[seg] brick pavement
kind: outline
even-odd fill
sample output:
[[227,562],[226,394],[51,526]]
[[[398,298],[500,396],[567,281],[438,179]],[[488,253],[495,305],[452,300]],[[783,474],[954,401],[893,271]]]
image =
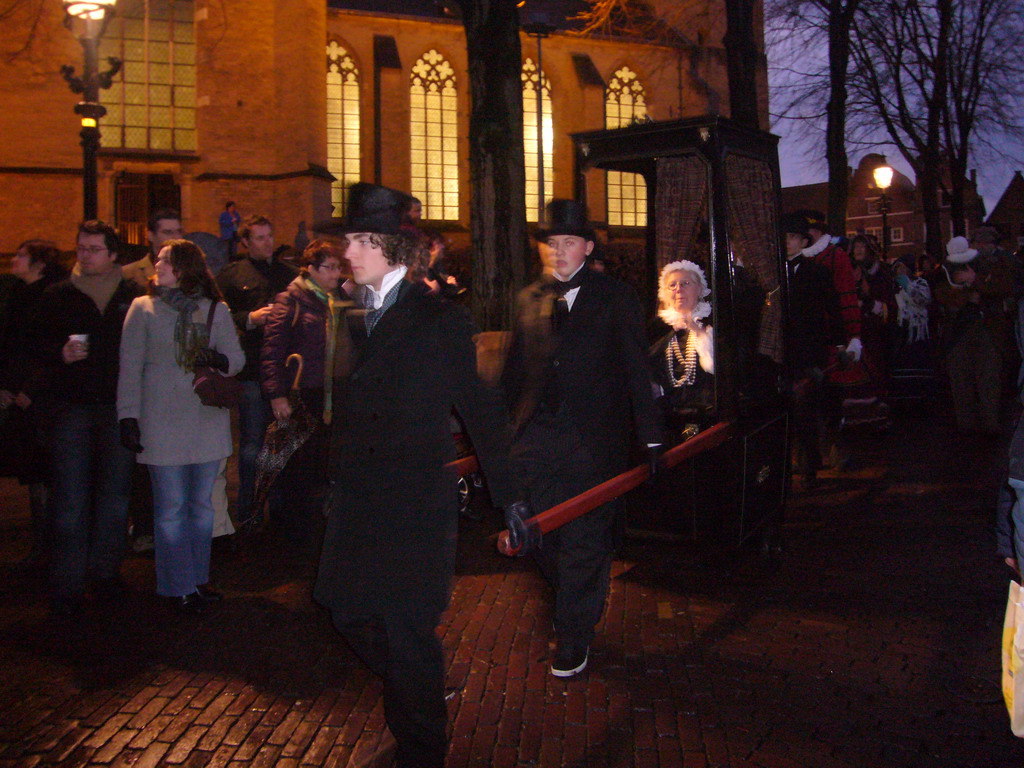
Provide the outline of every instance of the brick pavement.
[[[945,424],[904,417],[889,436],[855,442],[860,469],[826,476],[819,490],[792,499],[786,526],[786,556],[776,565],[763,565],[751,553],[736,557],[729,572],[703,565],[700,552],[689,546],[630,541],[616,562],[612,593],[587,675],[565,683],[546,674],[551,618],[546,589],[529,562],[500,558],[489,537],[500,527],[495,514],[478,523],[464,521],[453,604],[441,627],[448,659],[452,732],[450,767],[639,766],[674,768],[1021,768],[1024,746],[1010,735],[998,692],[998,645],[1007,575],[992,554],[990,523],[1000,445],[958,439]],[[7,481],[0,485],[0,768],[54,765],[152,768],[345,766],[358,743],[379,739],[383,726],[379,684],[355,661],[309,598],[314,559],[265,540],[214,553],[214,579],[229,599],[199,620],[177,617],[152,599],[152,559],[133,555],[125,566],[132,592],[117,606],[91,609],[79,628],[62,627],[48,619],[40,577],[12,566],[26,550],[27,522],[21,491]]]

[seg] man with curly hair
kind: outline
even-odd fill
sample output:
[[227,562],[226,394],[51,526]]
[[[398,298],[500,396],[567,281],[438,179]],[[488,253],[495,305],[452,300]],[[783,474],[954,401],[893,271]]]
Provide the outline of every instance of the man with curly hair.
[[384,715],[397,744],[397,766],[443,766],[447,742],[442,649],[434,631],[449,600],[454,566],[458,513],[454,479],[444,465],[457,457],[448,421],[453,405],[463,418],[488,478],[493,500],[529,516],[508,471],[509,424],[500,394],[483,383],[477,375],[473,324],[462,309],[431,294],[423,281],[427,257],[419,241],[403,233],[400,220],[407,196],[393,189],[362,183],[352,186],[346,220],[317,226],[318,232],[344,238],[356,299],[365,309],[352,312],[348,320],[354,351],[347,380],[334,393],[333,493],[314,598],[330,610],[334,624],[369,668],[384,679]]

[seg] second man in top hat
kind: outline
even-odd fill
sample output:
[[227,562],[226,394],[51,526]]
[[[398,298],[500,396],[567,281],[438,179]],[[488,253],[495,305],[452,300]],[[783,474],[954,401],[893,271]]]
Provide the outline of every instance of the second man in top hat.
[[[520,293],[512,342],[502,381],[513,420],[513,464],[527,481],[529,502],[536,511],[548,509],[612,477],[626,468],[631,435],[630,412],[638,440],[652,449],[662,443],[662,426],[650,386],[641,306],[635,292],[624,283],[589,268],[587,261],[597,242],[584,207],[572,200],[554,200],[548,206],[546,223],[537,234],[545,275]],[[558,646],[550,670],[557,677],[571,677],[583,671],[608,591],[619,503],[610,502],[547,534],[535,558],[555,592],[554,627]]]

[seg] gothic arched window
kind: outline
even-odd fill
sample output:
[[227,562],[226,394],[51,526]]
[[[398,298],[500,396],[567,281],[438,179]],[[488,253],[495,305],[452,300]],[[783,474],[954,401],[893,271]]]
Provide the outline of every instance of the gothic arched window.
[[458,120],[456,82],[454,70],[446,59],[435,50],[429,50],[412,67],[410,91],[410,130],[411,194],[421,200],[424,219],[441,220],[457,220],[459,216],[459,174],[457,138]]
[[360,181],[360,160],[361,156],[360,137],[359,72],[353,60],[344,47],[333,40],[326,45],[327,123],[327,157],[328,169],[336,180],[332,184],[332,203],[335,215],[344,215],[345,191],[351,184]]
[[[608,170],[606,177],[608,224],[614,226],[645,226],[647,222],[647,195],[646,184],[642,175]],[[646,101],[644,88],[637,79],[636,74],[624,65],[610,80],[606,91],[605,114],[606,129],[627,126],[637,119],[646,118]]]
[[526,220],[530,222],[538,221],[539,209],[553,194],[553,133],[551,87],[549,79],[541,73],[541,98],[542,120],[540,135],[542,140],[543,160],[543,186],[538,200],[539,178],[537,112],[538,70],[532,59],[526,58],[522,69],[523,97],[523,137],[524,145],[526,192],[525,196],[526,212]]

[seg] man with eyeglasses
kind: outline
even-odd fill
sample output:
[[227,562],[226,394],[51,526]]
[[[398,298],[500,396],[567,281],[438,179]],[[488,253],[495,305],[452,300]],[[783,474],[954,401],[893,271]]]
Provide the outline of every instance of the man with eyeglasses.
[[25,393],[32,399],[46,398],[46,410],[53,414],[52,451],[54,466],[53,516],[52,611],[61,618],[76,618],[81,612],[87,585],[98,604],[115,600],[124,592],[119,573],[123,554],[134,455],[121,445],[115,404],[119,369],[119,353],[122,325],[130,303],[143,291],[133,280],[123,278],[118,262],[120,242],[112,227],[95,219],[78,225],[76,261],[70,278],[46,289],[31,334],[38,374],[36,387]]

